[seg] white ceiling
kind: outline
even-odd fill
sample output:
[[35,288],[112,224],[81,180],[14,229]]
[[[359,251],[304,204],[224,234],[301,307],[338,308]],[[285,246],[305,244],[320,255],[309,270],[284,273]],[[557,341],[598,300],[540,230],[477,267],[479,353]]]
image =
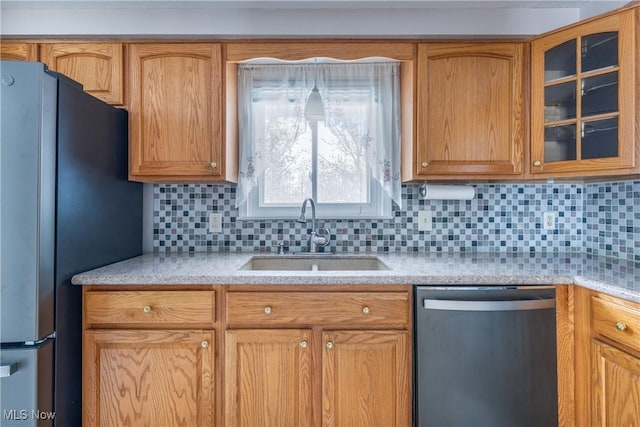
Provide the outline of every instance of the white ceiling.
[[96,35],[140,37],[158,36],[177,37],[324,37],[328,36],[343,37],[507,37],[536,35],[590,16],[623,6],[627,1],[607,0],[561,0],[555,1],[507,0],[306,0],[0,0],[0,35],[14,37],[63,36],[67,37]]

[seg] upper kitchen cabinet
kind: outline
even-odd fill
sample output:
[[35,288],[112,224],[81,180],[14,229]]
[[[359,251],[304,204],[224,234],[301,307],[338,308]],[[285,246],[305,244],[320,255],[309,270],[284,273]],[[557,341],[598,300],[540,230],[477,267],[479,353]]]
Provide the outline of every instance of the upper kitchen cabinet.
[[524,68],[524,44],[515,42],[468,42],[464,43],[422,43],[418,45],[417,66],[417,86],[416,127],[417,133],[415,142],[403,137],[403,180],[432,179],[513,178],[521,174],[525,141]]
[[48,65],[49,69],[63,74],[82,84],[85,91],[110,104],[120,106],[124,104],[124,64],[123,45],[119,43],[99,43],[66,43],[42,44],[40,48],[41,56],[41,61]]
[[222,84],[223,76],[222,45],[218,43],[178,43],[150,44],[141,43],[128,45],[128,75],[130,124],[129,159],[130,163],[129,174],[131,180],[151,182],[189,182],[236,181],[237,166],[236,150],[225,147],[223,136],[223,107]]
[[5,41],[0,42],[0,60],[27,61],[38,61],[38,45],[33,43],[28,43]]
[[640,34],[636,34],[636,14],[640,13],[640,8],[632,8],[598,18],[545,35],[532,41],[531,108],[531,174],[542,177],[605,175],[634,173],[637,164],[637,102],[640,74],[637,69],[637,57]]

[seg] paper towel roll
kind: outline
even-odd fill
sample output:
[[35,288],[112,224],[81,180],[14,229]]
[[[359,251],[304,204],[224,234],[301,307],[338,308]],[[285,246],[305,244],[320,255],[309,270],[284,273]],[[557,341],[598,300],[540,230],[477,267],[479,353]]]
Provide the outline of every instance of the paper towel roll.
[[474,198],[475,194],[475,188],[468,185],[447,185],[423,184],[420,189],[420,195],[425,200],[470,200]]

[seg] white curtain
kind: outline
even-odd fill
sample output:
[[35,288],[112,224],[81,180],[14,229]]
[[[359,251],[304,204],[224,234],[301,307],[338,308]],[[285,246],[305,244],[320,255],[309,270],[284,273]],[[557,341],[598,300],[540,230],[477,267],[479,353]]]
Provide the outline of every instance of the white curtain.
[[295,138],[297,126],[306,126],[304,115],[305,102],[315,83],[323,99],[326,117],[325,126],[338,125],[344,112],[345,103],[362,105],[359,112],[361,118],[359,142],[366,153],[367,162],[373,177],[397,205],[401,208],[400,151],[400,99],[399,62],[377,62],[373,63],[353,62],[332,62],[327,63],[242,64],[238,68],[239,152],[239,175],[236,202],[237,207],[245,203],[251,190],[258,185],[260,177],[268,166],[269,156],[265,149],[265,117],[256,106],[260,101],[268,98],[271,103],[276,102],[281,114],[294,118],[290,135]]

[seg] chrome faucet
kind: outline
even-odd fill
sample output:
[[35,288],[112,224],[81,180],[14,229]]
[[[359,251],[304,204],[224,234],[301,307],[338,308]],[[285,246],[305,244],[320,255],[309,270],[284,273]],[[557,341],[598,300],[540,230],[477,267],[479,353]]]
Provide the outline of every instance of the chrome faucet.
[[328,228],[324,228],[325,233],[327,237],[322,237],[317,235],[316,228],[316,218],[315,203],[312,198],[306,198],[302,204],[300,217],[297,220],[297,222],[304,223],[306,224],[307,220],[305,215],[306,211],[306,207],[307,203],[310,203],[312,211],[312,217],[311,232],[308,237],[308,250],[313,253],[318,252],[319,248],[327,246],[329,244],[329,240],[330,232]]

